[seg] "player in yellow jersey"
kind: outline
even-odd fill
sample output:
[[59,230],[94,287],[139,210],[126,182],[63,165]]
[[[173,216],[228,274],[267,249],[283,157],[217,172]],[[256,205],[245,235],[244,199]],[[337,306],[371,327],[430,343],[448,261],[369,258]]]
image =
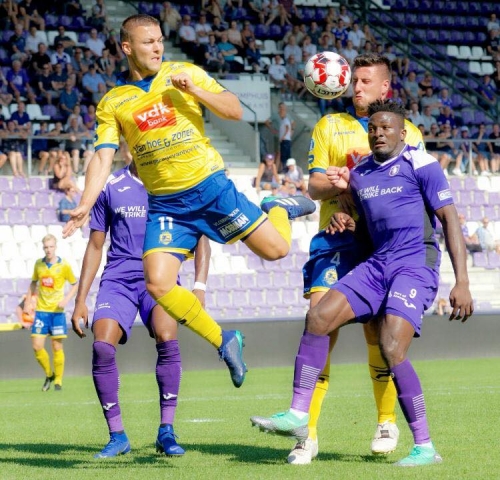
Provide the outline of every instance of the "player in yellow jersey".
[[[362,157],[370,153],[367,134],[368,106],[373,101],[386,98],[390,86],[391,70],[389,59],[376,54],[357,56],[353,64],[353,107],[346,113],[326,115],[319,120],[313,131],[309,155],[309,191],[311,198],[321,201],[319,232],[311,241],[310,258],[303,268],[304,278],[304,296],[310,299],[310,308],[314,307],[337,280],[345,275],[361,261],[366,251],[366,244],[356,239],[348,232],[331,236],[324,231],[334,213],[346,208],[346,197],[329,183],[325,172],[329,166],[343,166],[354,167]],[[375,320],[363,326],[368,350],[368,361],[378,413],[378,423],[371,447],[373,454],[385,454],[394,451],[397,445],[399,433],[395,420],[396,391],[378,345],[378,326]],[[329,387],[330,357],[316,385],[310,409],[309,438],[305,441],[299,441],[288,456],[288,462],[294,464],[308,464],[318,453],[317,425],[323,400]],[[406,140],[410,145],[424,148],[422,136],[417,127],[406,120],[407,135]],[[336,343],[338,336],[338,330],[330,334],[330,353]],[[355,212],[347,211],[357,219]]]
[[[32,345],[36,359],[44,371],[46,376],[42,391],[48,391],[53,381],[56,390],[61,390],[64,370],[65,358],[63,347],[63,339],[67,337],[67,324],[64,309],[70,300],[76,293],[78,286],[77,280],[70,266],[67,262],[56,255],[56,238],[50,234],[41,239],[45,256],[36,261],[31,283],[24,304],[24,313],[29,313],[32,295],[38,290],[38,295],[33,323],[31,329]],[[52,369],[49,355],[45,347],[45,340],[47,335],[51,335],[51,343],[53,355],[53,369]],[[71,287],[66,296],[64,291],[66,282],[70,283]]]
[[316,207],[313,201],[301,196],[280,199],[270,198],[260,209],[237,191],[232,181],[225,176],[223,160],[205,135],[201,104],[223,119],[240,121],[243,109],[237,97],[219,84],[199,67],[185,62],[162,62],[163,38],[159,23],[153,16],[138,14],[125,19],[120,30],[122,48],[127,58],[129,69],[120,76],[115,87],[101,100],[97,108],[96,151],[87,170],[85,187],[80,204],[71,214],[71,218],[64,229],[64,236],[70,235],[84,223],[109,174],[114,154],[119,147],[120,134],[125,138],[149,197],[149,205],[143,259],[147,290],[156,301],[172,317],[197,333],[219,350],[219,355],[227,364],[234,385],[239,388],[245,379],[246,366],[243,360],[243,337],[239,331],[225,331],[209,316],[193,293],[177,284],[177,274],[183,259],[191,255],[202,234],[219,243],[231,243],[242,239],[253,252],[268,260],[276,260],[287,255],[291,242],[291,227],[289,219],[312,213]]

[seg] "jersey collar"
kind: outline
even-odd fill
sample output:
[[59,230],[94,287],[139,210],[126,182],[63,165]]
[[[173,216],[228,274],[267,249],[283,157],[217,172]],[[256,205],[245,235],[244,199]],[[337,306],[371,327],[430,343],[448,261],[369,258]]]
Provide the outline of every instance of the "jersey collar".
[[149,92],[151,85],[157,74],[150,76],[138,81],[129,81],[128,78],[129,74],[129,70],[125,70],[127,71],[122,72],[117,76],[117,80],[116,85],[118,86],[129,85],[133,85],[140,88],[146,92]]
[[347,107],[346,111],[359,122],[365,131],[366,133],[368,129],[368,116],[361,117],[357,116],[355,110],[353,106],[348,106],[350,107]]

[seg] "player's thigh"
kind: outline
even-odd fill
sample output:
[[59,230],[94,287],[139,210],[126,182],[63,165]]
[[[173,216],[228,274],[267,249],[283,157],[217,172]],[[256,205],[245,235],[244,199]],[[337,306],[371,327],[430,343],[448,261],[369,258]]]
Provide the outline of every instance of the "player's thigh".
[[336,290],[328,290],[323,296],[317,304],[307,313],[306,327],[309,332],[320,335],[324,335],[329,334],[349,322],[354,319],[355,315],[351,307],[344,294]]
[[265,221],[255,230],[244,241],[244,242],[252,252],[266,260],[275,260],[285,257],[289,250],[289,246],[285,239],[280,235],[270,221]]
[[162,292],[166,293],[176,285],[178,273],[182,261],[175,255],[167,252],[158,251],[152,251],[143,260],[146,285],[151,295],[155,298],[160,298]]
[[36,336],[32,336],[31,339],[32,346],[33,350],[37,351],[43,349],[45,345],[46,335],[38,335]]
[[101,318],[93,322],[92,328],[94,335],[94,342],[104,342],[112,345],[116,347],[122,338],[123,332],[117,320],[110,318]]

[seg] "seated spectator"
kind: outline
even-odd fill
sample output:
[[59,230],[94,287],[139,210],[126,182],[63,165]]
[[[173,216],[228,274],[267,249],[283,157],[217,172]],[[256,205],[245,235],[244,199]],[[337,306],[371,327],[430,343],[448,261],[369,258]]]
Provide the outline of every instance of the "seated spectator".
[[[456,166],[452,173],[458,176],[462,176],[464,172],[466,173],[470,172],[478,175],[477,166],[480,160],[484,168],[484,159],[478,157],[477,150],[472,142],[463,142],[455,146],[456,150],[453,152],[456,157]],[[460,129],[460,137],[463,141],[469,139],[469,128],[463,125]],[[442,128],[446,129],[449,128],[445,126]]]
[[68,78],[64,85],[64,90],[60,93],[59,100],[59,109],[61,113],[66,121],[70,115],[74,111],[75,106],[79,105],[81,98],[78,90],[73,86],[73,82]]
[[114,69],[112,65],[107,65],[104,74],[102,74],[103,79],[104,79],[106,85],[106,89],[108,90],[112,88],[116,85],[117,80],[117,76],[114,72]]
[[449,107],[452,111],[453,105],[453,103],[449,94],[449,89],[445,87],[441,89],[439,93],[438,98],[442,106],[442,108],[447,107]]
[[423,77],[418,83],[420,91],[418,95],[423,96],[424,95],[428,87],[434,88],[434,83],[432,74],[430,71],[426,71]]
[[438,98],[434,93],[433,87],[426,87],[424,94],[420,100],[420,104],[424,110],[426,106],[430,106],[431,114],[436,117],[440,114],[440,110],[441,104]]
[[62,92],[64,91],[66,82],[69,79],[63,68],[63,64],[58,63],[53,66],[53,70],[50,76],[51,82],[51,92],[52,98],[60,98]]
[[[49,162],[49,174],[54,172],[54,166],[58,159],[60,155],[64,152],[65,146],[65,133],[62,122],[56,121],[52,129],[48,132],[47,137],[51,137],[48,140]],[[49,189],[51,184],[49,181]]]
[[359,51],[359,50],[366,40],[365,36],[363,32],[360,28],[358,22],[353,22],[352,27],[348,33],[348,40],[352,40],[353,48]]
[[281,186],[279,188],[276,192],[276,196],[284,198],[297,195],[297,189],[294,183],[283,178]]
[[22,101],[18,103],[18,109],[12,113],[9,121],[14,122],[16,126],[16,128],[27,135],[31,134],[31,126],[32,128],[31,120],[26,110],[26,103]]
[[369,25],[368,24],[364,24],[363,27],[363,31],[365,38],[365,40],[371,43],[373,47],[377,42],[378,43],[376,38],[374,34],[372,32]]
[[489,223],[489,218],[485,216],[482,220],[480,225],[477,229],[475,233],[481,247],[482,251],[489,252],[496,251],[496,253],[500,253],[500,243],[497,241],[495,241],[495,234],[493,226]]
[[88,60],[84,55],[84,49],[80,47],[76,47],[74,53],[74,54],[71,58],[71,64],[76,74],[78,80],[78,84],[81,84],[82,79],[84,74],[88,72],[89,65],[94,62]]
[[293,157],[286,160],[286,170],[284,175],[285,181],[291,182],[296,188],[299,191],[304,195],[308,194],[307,193],[307,186],[304,177],[303,171],[301,167],[296,165],[296,161]]
[[452,129],[456,127],[457,127],[457,122],[455,118],[454,113],[450,107],[445,105],[442,109],[442,113],[439,114],[437,118],[437,122],[439,126],[446,125],[450,125]]
[[487,28],[487,32],[489,32],[492,30],[499,30],[500,32],[500,24],[495,13],[491,13],[486,27]]
[[204,64],[205,68],[208,72],[215,73],[227,73],[229,70],[229,64],[227,64],[216,41],[215,35],[213,32],[209,34],[209,43],[205,47],[205,60]]
[[318,53],[331,51],[333,46],[333,38],[331,34],[327,32],[324,32],[320,38],[317,50]]
[[287,12],[284,6],[276,0],[264,0],[262,4],[263,11],[269,4],[269,14],[265,24],[268,25],[275,23],[282,27],[286,25],[292,25],[291,18],[291,13]]
[[113,57],[111,57],[109,50],[106,48],[104,48],[101,55],[97,60],[95,63],[99,74],[104,75],[108,66],[109,66],[113,69],[110,71],[115,71],[116,63]]
[[305,94],[307,90],[304,83],[303,78],[303,70],[300,74],[299,68],[299,64],[297,63],[294,55],[290,55],[285,65],[286,71],[287,88],[291,95],[296,95],[300,99]]
[[100,32],[107,33],[109,29],[108,30],[107,13],[106,8],[103,0],[95,0],[95,4],[91,7],[91,15],[87,20],[89,25],[96,29]]
[[307,59],[308,59],[317,53],[317,47],[316,45],[312,43],[312,38],[308,35],[306,35],[303,40],[302,45],[302,58],[304,58],[304,54]]
[[352,17],[351,16],[347,10],[347,9],[346,5],[341,5],[339,9],[339,11],[338,18],[342,20],[346,28],[350,28],[353,23]]
[[67,64],[71,63],[71,58],[69,54],[64,50],[64,46],[62,42],[57,42],[55,51],[51,56],[51,63],[53,66],[57,64],[61,64],[63,67],[63,70]]
[[500,59],[500,30],[495,28],[488,31],[488,38],[486,41],[486,47],[487,55],[491,56],[494,62]]
[[228,25],[219,17],[214,17],[213,20],[212,26],[212,30],[214,33],[217,41],[220,41],[221,35],[222,33],[227,31]]
[[455,166],[452,172],[455,175],[460,176],[464,175],[461,171],[461,159],[459,145],[451,140],[455,138],[452,131],[452,126],[444,124],[440,128],[440,130],[437,136],[436,151],[440,163],[443,170],[448,170],[448,166],[453,159],[455,159]]
[[70,212],[77,207],[77,203],[76,198],[77,190],[72,186],[71,186],[64,189],[65,196],[59,201],[57,212],[58,218],[60,222],[66,223],[70,218]]
[[497,89],[494,83],[489,75],[483,75],[482,82],[478,89],[478,104],[484,108],[484,109],[489,110],[493,113],[496,113],[497,101]]
[[[48,140],[45,138],[34,138],[32,141],[32,157],[39,159],[38,175],[46,175],[50,172],[52,172],[53,165],[46,166],[49,159],[48,144]],[[34,137],[43,136],[48,134],[48,121],[42,121],[38,129],[34,133]]]
[[18,128],[15,122],[10,119],[7,123],[7,129],[2,141],[2,151],[7,156],[11,166],[12,172],[14,177],[25,177],[23,161],[23,157],[26,152],[26,142],[27,132]]
[[87,39],[85,43],[86,47],[90,50],[93,56],[97,59],[102,56],[102,52],[105,48],[105,45],[102,39],[98,37],[98,32],[96,28],[91,28],[90,35]]
[[[117,37],[118,37],[117,33],[113,28],[109,33],[105,41],[105,46],[109,51],[111,56],[117,64],[126,60],[124,55]],[[176,29],[174,32],[174,37],[176,34]]]
[[459,213],[458,215],[459,221],[466,247],[467,251],[470,253],[481,252],[482,248],[480,244],[476,234],[474,233],[471,235],[468,228],[466,219],[464,214]]
[[64,15],[72,17],[78,17],[83,15],[85,11],[82,6],[79,0],[70,0],[64,3],[64,5],[63,12],[64,10]]
[[11,61],[17,60],[21,62],[22,64],[28,59],[29,55],[26,51],[26,41],[25,37],[22,23],[16,23],[14,27],[14,33],[10,37],[7,45],[8,45],[10,57]]
[[19,304],[16,308],[16,315],[18,322],[22,327],[24,329],[31,329],[34,319],[38,295],[31,295],[31,301],[29,309],[25,309],[25,305],[26,295],[23,295]]
[[54,95],[52,88],[52,79],[51,64],[47,62],[42,68],[42,73],[36,76],[36,81],[38,89],[37,92],[37,96],[40,100],[40,103],[47,104],[52,104],[52,99]]
[[81,106],[78,102],[74,107],[72,111],[67,118],[66,125],[65,123],[64,129],[66,132],[70,125],[70,123],[74,120],[72,119],[76,119],[76,123],[78,127],[82,126],[86,128],[84,122],[82,113],[81,108]]
[[80,171],[80,162],[81,156],[86,154],[85,141],[91,138],[93,136],[83,124],[78,122],[78,118],[74,116],[69,121],[69,126],[66,130],[68,137],[65,145],[66,151],[71,155],[73,172],[77,175]]
[[90,104],[87,108],[87,112],[83,115],[83,118],[84,124],[88,130],[92,131],[95,130],[96,124],[96,109],[94,104]]
[[255,40],[250,40],[250,41],[245,51],[245,57],[249,65],[251,66],[254,73],[260,73],[261,69],[261,57],[262,57],[260,49],[257,45]]
[[423,107],[422,120],[421,122],[424,126],[426,132],[431,132],[431,128],[435,123],[436,127],[436,135],[438,128],[437,124],[437,120],[431,113],[431,105]]
[[227,33],[222,33],[221,40],[218,44],[221,53],[224,58],[226,63],[228,63],[230,72],[240,73],[244,67],[242,64],[235,60],[235,56],[237,56],[238,52],[236,48],[233,44],[228,41],[228,37]]
[[96,64],[91,64],[87,73],[83,75],[82,82],[82,86],[84,90],[84,95],[92,102],[96,104],[99,102],[106,92],[106,85],[104,80],[101,75],[97,73]]
[[243,25],[243,29],[241,31],[241,36],[244,48],[248,48],[249,45],[251,41],[252,41],[256,42],[256,38],[253,32],[251,24],[248,20],[245,20]]
[[21,62],[15,59],[12,63],[12,67],[7,71],[6,78],[8,85],[7,89],[8,93],[12,94],[16,103],[22,102],[22,97],[32,103],[36,103],[36,95],[30,84],[29,78],[25,70],[21,66]]
[[28,30],[31,26],[35,26],[42,31],[45,30],[45,22],[44,18],[41,14],[37,8],[36,2],[32,0],[23,0],[18,4],[19,14],[19,18],[23,21],[25,30]]
[[406,105],[406,101],[407,99],[405,90],[403,84],[396,71],[392,71],[390,87],[392,92],[398,91],[396,95],[398,98],[403,100],[403,105]]
[[354,58],[358,56],[358,51],[354,48],[352,40],[347,39],[347,43],[346,46],[341,52],[342,56],[352,65],[352,63],[354,60]]
[[206,14],[203,12],[201,12],[198,21],[195,25],[196,39],[198,46],[198,51],[203,51],[205,46],[209,43],[208,34],[212,31],[210,25],[207,21]]
[[33,53],[30,58],[28,64],[28,69],[30,78],[35,78],[43,72],[43,66],[47,64],[51,65],[51,59],[47,52],[47,45],[43,42],[38,44],[37,52]]
[[478,156],[479,165],[482,172],[486,171],[487,173],[482,175],[493,174],[497,172],[499,167],[499,158],[493,154],[492,146],[491,142],[485,142],[488,138],[485,124],[480,124],[478,132],[471,138],[478,140],[473,143],[473,146]]
[[336,40],[340,40],[340,47],[343,48],[346,46],[348,38],[348,31],[345,25],[343,20],[339,18],[337,22],[337,25],[333,28],[331,32],[334,36]]
[[287,82],[286,77],[287,71],[282,58],[279,54],[276,54],[271,63],[268,69],[269,79],[273,85],[279,88],[282,94],[286,93]]
[[493,170],[494,173],[499,173],[500,163],[500,123],[495,123],[492,128],[492,132],[489,134],[488,138],[493,141],[488,144],[490,147],[490,152],[492,160],[492,169],[493,167],[493,161],[495,161],[496,170]]
[[182,23],[178,31],[178,37],[180,49],[188,56],[192,58],[196,58],[198,54],[198,46],[196,32],[194,28],[191,24],[191,17],[188,15],[184,15],[182,18]]
[[[64,26],[63,25],[59,25],[57,30],[58,32],[56,36],[54,37],[53,42],[54,48],[57,48],[58,44],[63,44],[63,50],[69,55],[71,55],[75,46],[75,41],[68,35]],[[67,63],[69,62],[64,62]]]
[[288,58],[292,55],[297,59],[301,59],[302,57],[302,50],[297,44],[296,38],[294,36],[290,36],[288,42],[283,49],[285,62],[287,62]]
[[38,51],[38,47],[40,43],[47,43],[47,37],[45,32],[38,30],[36,26],[32,25],[29,29],[29,33],[26,39],[25,48],[25,52],[29,54],[30,56]]
[[69,188],[73,188],[78,191],[73,174],[73,170],[72,170],[68,152],[62,151],[58,153],[58,157],[54,165],[54,177],[49,180],[49,188],[55,190],[64,191]]
[[390,61],[392,66],[396,69],[398,74],[402,77],[407,77],[410,63],[409,58],[402,54],[394,50],[394,46],[390,43],[386,43],[384,47],[383,55],[387,57]]
[[255,187],[258,193],[262,190],[266,190],[266,191],[279,189],[280,185],[280,181],[274,155],[269,153],[265,155],[264,162],[260,163],[258,168],[257,175],[255,179]]
[[166,39],[170,40],[174,40],[176,36],[179,27],[181,23],[181,16],[179,12],[170,2],[167,1],[162,3],[163,7],[160,13],[160,19],[162,26],[163,33]]
[[[420,125],[420,124],[424,125],[424,130],[425,128],[425,121],[423,117],[419,111],[419,107],[418,102],[414,101],[413,100],[410,104],[410,110],[407,116],[408,120],[409,120],[416,126]],[[435,123],[434,121],[430,124]]]
[[414,71],[410,71],[407,76],[403,81],[403,88],[405,89],[406,97],[412,102],[418,102],[420,98],[419,92],[420,90],[418,82],[416,80],[416,74]]
[[238,22],[235,20],[230,20],[229,27],[226,32],[227,34],[228,42],[232,44],[238,51],[237,55],[243,56],[244,52],[245,46],[243,42],[243,38],[240,30],[238,26]]

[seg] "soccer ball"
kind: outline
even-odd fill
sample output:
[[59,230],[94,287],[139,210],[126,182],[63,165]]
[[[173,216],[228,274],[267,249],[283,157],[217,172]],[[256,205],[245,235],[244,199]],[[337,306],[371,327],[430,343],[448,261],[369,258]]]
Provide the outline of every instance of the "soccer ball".
[[304,82],[309,92],[317,97],[324,99],[329,100],[339,97],[348,89],[351,79],[351,69],[346,59],[337,53],[331,52],[322,52],[312,56],[306,63],[304,73]]

